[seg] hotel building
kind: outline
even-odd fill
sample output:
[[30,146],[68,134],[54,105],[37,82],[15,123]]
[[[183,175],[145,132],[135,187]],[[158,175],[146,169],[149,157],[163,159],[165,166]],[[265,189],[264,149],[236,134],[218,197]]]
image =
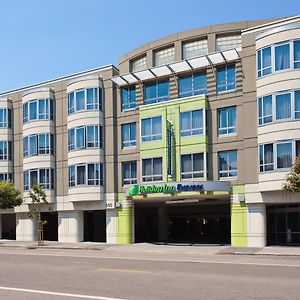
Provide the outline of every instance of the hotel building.
[[27,241],[37,239],[37,223],[27,216],[31,203],[27,193],[36,182],[44,187],[49,205],[45,205],[43,216],[49,222],[45,227],[45,239],[63,242],[97,241],[111,243],[162,242],[211,243],[245,247],[262,247],[275,244],[300,244],[300,195],[282,192],[282,185],[300,149],[300,15],[281,19],[241,22],[210,26],[174,34],[139,47],[120,58],[119,69],[110,65],[0,94],[0,180],[12,180],[25,198],[23,205],[10,211],[1,211],[1,237]]

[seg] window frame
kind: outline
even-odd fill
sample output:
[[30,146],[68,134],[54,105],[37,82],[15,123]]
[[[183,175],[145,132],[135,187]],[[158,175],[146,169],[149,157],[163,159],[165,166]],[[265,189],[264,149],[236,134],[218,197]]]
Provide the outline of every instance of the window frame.
[[[181,173],[180,171],[181,180],[188,180],[193,179],[206,180],[206,153],[204,152],[200,152],[198,153],[193,153],[185,154],[181,154],[180,159],[181,159],[180,164],[181,170],[180,168]],[[192,171],[188,172],[183,172],[182,161],[183,156],[190,156],[191,160],[191,165]],[[196,155],[202,155],[203,170],[199,171],[194,171],[194,156]],[[188,176],[191,175],[190,177],[185,177],[184,179],[184,176]],[[199,175],[198,174],[203,176],[196,176],[194,175]]]
[[[144,158],[141,160],[142,170],[141,169],[142,177],[142,181],[143,183],[154,182],[159,182],[163,181],[163,158],[161,157],[153,157],[151,158]],[[144,161],[146,160],[150,160],[151,162],[151,174],[149,175],[143,175],[144,167]],[[161,174],[154,174],[153,169],[154,171],[154,160],[157,160],[155,159],[160,159],[161,161]],[[143,180],[146,178],[153,179],[151,180]]]
[[[231,150],[220,151],[216,154],[218,154],[218,175],[219,179],[227,179],[225,178],[232,179],[236,179],[238,176],[238,151],[237,149],[233,149]],[[236,154],[236,169],[230,169],[230,166],[231,162],[229,159],[229,152],[235,152]],[[222,153],[226,153],[227,157],[226,163],[227,167],[227,169],[225,170],[221,170],[220,158],[220,154]],[[221,174],[227,174],[227,176],[221,176]],[[230,175],[230,173],[237,173],[234,175]]]
[[[206,71],[204,72],[200,72],[194,73],[187,75],[183,75],[178,77],[178,98],[180,98],[180,99],[194,96],[199,95],[205,95],[207,92],[207,73]],[[191,87],[191,91],[185,92],[180,92],[180,81],[187,78],[191,78],[192,82]],[[201,89],[195,89],[195,77],[199,77],[198,76],[200,77],[204,76],[205,78],[205,88]],[[202,92],[199,92],[200,91]]]
[[[140,127],[141,132],[140,137],[141,135],[141,143],[157,141],[161,141],[162,140],[163,124],[162,120],[163,122],[162,116],[154,116],[156,117],[145,118],[141,119],[141,127]],[[160,118],[160,128],[161,126],[160,134],[153,134],[153,119],[157,119],[155,118]],[[143,135],[143,125],[146,120],[150,120],[151,124],[150,129],[151,127],[151,134],[149,135]],[[146,138],[148,139],[145,139]]]
[[[206,131],[206,110],[203,108],[200,109],[180,112],[179,119],[180,117],[180,136],[181,138],[188,137],[196,135],[204,135]],[[202,114],[202,127],[197,128],[193,128],[193,113],[197,113],[195,112],[201,112]],[[182,129],[182,115],[184,114],[189,114],[190,116],[190,122],[189,120],[190,129]],[[200,133],[197,133],[197,131],[200,131]],[[188,134],[183,134],[183,133],[187,133]]]
[[[217,110],[217,117],[218,131],[218,135],[219,137],[231,135],[236,135],[237,133],[237,107],[236,105],[234,106],[225,107],[219,108]],[[229,110],[234,108],[235,110],[235,126],[229,126]],[[219,127],[221,126],[220,117],[220,112],[225,110],[226,112],[226,127]],[[225,133],[221,133],[222,129],[223,130],[227,131]],[[233,130],[232,132],[228,132],[231,130]]]
[[[121,105],[121,109],[122,111],[131,110],[136,108],[136,88],[133,84],[132,86],[123,87],[120,89]],[[125,99],[124,100],[124,95],[123,91],[126,91],[127,95],[127,99]],[[134,99],[130,98],[132,97],[132,93],[134,90]],[[124,101],[126,100],[126,102]]]
[[[54,104],[53,99],[49,98],[41,98],[39,99],[34,99],[23,103],[23,124],[36,121],[42,121],[53,120],[54,118]],[[36,118],[31,119],[33,118],[30,117],[31,113],[31,106],[33,105],[36,104],[35,115],[36,113]],[[40,112],[41,106],[42,108],[42,103],[44,103],[45,112],[43,113]]]
[[[137,161],[124,161],[126,162],[122,162],[122,185],[123,187],[126,186],[133,184],[137,184]],[[125,165],[129,165],[130,174],[131,176],[127,178],[125,178]],[[132,176],[132,173],[134,173],[132,169],[135,167],[135,177]]]
[[[145,83],[144,84],[143,93],[144,91],[143,101],[144,105],[154,104],[156,103],[165,102],[170,100],[170,83],[169,79],[165,80],[162,80],[153,82]],[[159,96],[159,86],[160,84],[164,84],[167,83],[168,85],[168,94],[165,96]],[[146,98],[146,89],[150,87],[153,86],[155,87],[155,97],[153,98]]]
[[[224,64],[226,65],[218,66],[216,69],[216,86],[217,94],[221,94],[231,92],[233,92],[237,90],[236,85],[236,75],[237,77],[236,68],[236,64]],[[232,85],[233,85],[233,83],[231,82],[229,82],[228,73],[228,69],[234,66],[234,71],[235,75],[234,78],[234,87],[230,88],[228,87]],[[218,75],[221,69],[222,69],[225,68],[225,83],[220,85],[218,82]],[[225,89],[221,89],[221,87],[225,87]]]
[[[36,172],[37,172],[37,184],[43,187],[44,189],[49,190],[54,190],[55,188],[55,170],[52,168],[34,168],[36,169],[32,169],[24,170],[23,175],[23,187],[24,191],[28,191],[32,188],[31,181],[31,173]],[[49,182],[42,183],[41,180],[41,172],[44,171],[45,171],[47,179],[48,177]],[[26,176],[28,175],[28,180],[26,180]],[[48,172],[48,176],[47,174]]]
[[[122,148],[136,147],[136,123],[134,122],[130,123],[126,123],[121,125],[121,129],[122,143]],[[124,141],[124,132],[125,128],[128,128],[129,132],[129,140]],[[132,133],[132,127],[134,127],[135,136],[133,138]]]

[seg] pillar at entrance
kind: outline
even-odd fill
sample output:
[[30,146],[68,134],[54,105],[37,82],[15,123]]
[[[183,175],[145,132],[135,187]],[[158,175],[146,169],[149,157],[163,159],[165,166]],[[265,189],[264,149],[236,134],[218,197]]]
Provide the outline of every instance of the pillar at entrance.
[[114,244],[117,243],[117,211],[114,209],[107,209],[106,212],[106,242],[110,244]]
[[158,241],[163,242],[167,241],[168,239],[168,227],[169,223],[168,216],[168,211],[166,206],[163,206],[158,208],[158,224],[157,222],[158,228]]
[[248,221],[248,247],[265,247],[266,245],[266,206],[263,202],[262,204],[247,204],[248,213],[247,217]]
[[71,243],[82,242],[84,239],[84,224],[83,211],[59,211],[58,214],[58,241],[61,242],[67,242]]
[[116,237],[116,242],[119,244],[129,244],[134,242],[134,209],[131,200],[123,200],[122,205],[122,207],[118,208],[117,207],[117,211],[116,232],[117,232]]
[[35,219],[31,219],[28,217],[28,213],[16,213],[16,240],[19,241],[36,241],[38,238],[38,224],[36,220]]

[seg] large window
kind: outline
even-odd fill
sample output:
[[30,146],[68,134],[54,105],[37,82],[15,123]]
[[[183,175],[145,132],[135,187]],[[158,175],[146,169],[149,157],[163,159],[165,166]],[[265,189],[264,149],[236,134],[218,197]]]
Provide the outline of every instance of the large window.
[[259,79],[262,76],[264,76],[272,73],[271,53],[271,52],[271,47],[267,47],[265,48],[257,51],[257,73]]
[[102,126],[96,125],[91,125],[87,126],[74,128],[68,130],[68,150],[71,151],[76,149],[93,148],[102,148],[103,146],[103,132]]
[[286,69],[290,68],[290,44],[282,44],[280,45],[275,45],[274,49],[275,51],[275,71],[283,70]]
[[88,88],[86,89],[79,90],[69,93],[68,96],[68,114],[70,114],[76,112],[88,110],[102,110],[102,92],[101,88]]
[[204,176],[204,154],[202,153],[199,153],[195,154],[189,154],[181,155],[181,178],[183,179],[196,178],[203,178]]
[[289,93],[285,93],[283,94],[279,94],[275,96],[276,108],[276,120],[289,119],[291,118],[291,94]]
[[0,109],[0,128],[11,128],[11,110],[6,108],[2,109]]
[[40,120],[49,120],[49,119],[53,120],[53,112],[54,108],[53,107],[53,100],[49,99],[37,99],[39,100],[34,100],[27,102],[23,104],[23,122],[26,123],[31,121]]
[[203,134],[204,130],[203,128],[204,126],[204,111],[205,110],[201,109],[199,110],[184,112],[180,113],[180,134],[182,137],[186,136],[199,135]]
[[141,132],[141,141],[144,142],[161,140],[162,138],[162,117],[160,116],[158,117],[149,118],[145,119],[142,119],[141,124],[142,127]]
[[69,166],[69,187],[84,185],[95,186],[103,185],[103,164],[94,163],[92,164],[87,164],[73,165]]
[[121,96],[122,106],[122,110],[131,109],[136,107],[136,91],[135,86],[130,86],[132,87],[122,87],[121,90]]
[[183,58],[184,60],[205,55],[208,53],[207,39],[202,39],[204,40],[200,40],[191,42],[184,43],[182,48],[183,52]]
[[28,190],[32,188],[35,184],[42,186],[45,189],[54,189],[54,169],[50,168],[52,169],[46,168],[48,169],[39,169],[25,170],[24,173],[24,190]]
[[170,47],[162,50],[158,50],[154,52],[154,64],[155,66],[159,66],[169,64],[174,62],[175,60],[175,51],[174,47]]
[[140,71],[146,69],[147,67],[147,60],[146,56],[144,56],[142,57],[131,61],[131,71],[134,72]]
[[232,106],[234,107],[229,107],[218,109],[218,135],[224,135],[229,134],[236,133],[236,106]]
[[131,123],[127,124],[123,124],[122,127],[122,147],[124,148],[134,146],[136,146],[136,123]]
[[272,95],[265,96],[258,99],[258,124],[261,125],[271,123],[275,121],[281,121],[293,119],[300,119],[300,90],[295,91],[280,93]]
[[274,170],[274,154],[273,144],[271,143],[269,144],[259,145],[259,152],[260,168],[260,172],[263,172],[270,171]]
[[259,125],[270,123],[273,121],[272,110],[272,97],[271,95],[267,95],[269,96],[262,97],[258,99],[258,121]]
[[12,173],[0,173],[0,182],[5,181],[13,182],[11,181],[13,181],[13,177]]
[[180,98],[185,97],[202,94],[206,94],[207,84],[207,77],[206,73],[202,73],[200,74],[195,74],[191,75],[183,76],[179,78],[178,86],[179,90],[179,96]]
[[237,175],[237,150],[232,150],[228,151],[223,151],[218,153],[219,167],[219,176],[220,178],[227,177],[236,177]]
[[165,81],[159,82],[149,83],[151,84],[145,84],[144,91],[144,104],[150,104],[154,103],[163,102],[169,100],[169,80]]
[[0,160],[12,160],[12,142],[8,141],[0,141]]
[[163,179],[162,166],[162,159],[160,156],[159,158],[155,158],[143,159],[142,162],[142,180],[143,182],[160,181]]
[[35,135],[25,136],[23,140],[23,156],[26,157],[30,156],[43,155],[54,154],[54,142],[53,135],[48,133],[46,134],[41,134]]
[[236,89],[236,69],[235,65],[224,65],[226,66],[218,67],[217,70],[217,92],[219,93]]
[[283,43],[272,45],[257,51],[257,77],[259,78],[266,75],[279,71],[290,69],[295,69],[300,68],[300,43],[299,39],[294,41],[291,41]]
[[241,36],[240,34],[236,34],[234,35],[220,36],[216,38],[216,50],[219,51],[223,51],[232,49],[237,48],[241,48]]
[[292,148],[292,142],[279,142],[281,143],[277,143],[277,169],[282,169],[289,168],[291,167],[293,162],[292,157],[293,159]]
[[137,182],[137,166],[136,161],[129,161],[131,162],[126,162],[122,163],[122,170],[123,186],[125,185],[136,184]]

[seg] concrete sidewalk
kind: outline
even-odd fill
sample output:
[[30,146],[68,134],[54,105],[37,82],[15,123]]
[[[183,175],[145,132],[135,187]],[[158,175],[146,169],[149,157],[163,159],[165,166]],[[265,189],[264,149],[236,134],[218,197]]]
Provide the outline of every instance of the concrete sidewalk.
[[146,254],[165,255],[170,254],[171,256],[182,255],[190,256],[224,255],[262,255],[285,256],[300,256],[300,247],[282,246],[271,246],[263,248],[242,248],[220,245],[185,244],[174,243],[162,244],[141,243],[137,244],[121,245],[101,243],[86,242],[76,243],[61,243],[53,241],[45,241],[45,246],[37,246],[37,242],[25,242],[10,240],[0,240],[0,247],[13,248],[34,249],[38,248],[43,249],[53,249],[76,250],[91,250],[102,251],[103,254],[121,255],[125,253],[133,255],[136,254]]

